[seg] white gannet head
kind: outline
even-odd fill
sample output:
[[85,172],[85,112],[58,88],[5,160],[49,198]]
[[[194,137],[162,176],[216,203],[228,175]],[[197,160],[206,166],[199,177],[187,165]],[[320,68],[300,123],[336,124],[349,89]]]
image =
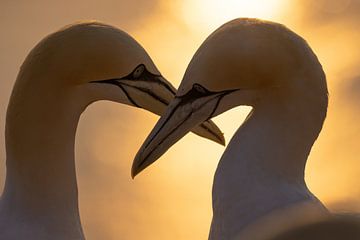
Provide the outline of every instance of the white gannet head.
[[194,55],[187,69],[175,98],[170,104],[166,112],[160,119],[137,154],[133,163],[132,174],[134,176],[158,159],[168,149],[188,132],[191,127],[200,122],[213,117],[238,105],[246,105],[253,106],[255,111],[259,108],[264,107],[271,102],[277,104],[288,102],[296,102],[303,105],[319,105],[319,112],[321,120],[321,125],[326,114],[327,98],[327,87],[324,73],[318,59],[305,41],[300,37],[282,25],[255,19],[236,19],[223,25],[207,38]]
[[[163,113],[170,101],[175,97],[176,89],[160,73],[147,53],[139,43],[126,33],[112,26],[96,22],[86,22],[68,26],[44,38],[30,53],[23,64],[14,88],[12,100],[26,92],[33,94],[44,92],[54,94],[59,93],[63,96],[71,96],[70,99],[83,109],[91,103],[98,100],[109,100],[145,109],[159,115]],[[206,121],[193,129],[194,133],[219,143],[224,144],[223,134],[212,121]]]

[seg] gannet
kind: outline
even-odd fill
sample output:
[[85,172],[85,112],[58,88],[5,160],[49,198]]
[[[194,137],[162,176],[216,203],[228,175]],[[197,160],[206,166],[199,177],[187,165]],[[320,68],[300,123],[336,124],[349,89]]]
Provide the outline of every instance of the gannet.
[[[74,157],[74,149],[75,133],[80,115],[89,104],[98,100],[109,100],[145,109],[160,115],[174,96],[176,90],[160,73],[144,49],[128,34],[111,26],[94,22],[87,22],[69,26],[46,37],[29,53],[20,70],[9,103],[6,121],[6,164],[7,170],[5,186],[0,203],[0,240],[78,240],[84,238],[79,216],[78,199]],[[206,121],[193,131],[198,134],[223,144],[223,135],[213,122]]]
[[[325,74],[319,61],[305,40],[284,26],[273,22],[241,18],[229,22],[221,26],[205,40],[194,55],[188,66],[176,96],[149,135],[135,157],[132,169],[133,177],[155,161],[190,130],[192,126],[218,115],[236,106],[243,105],[251,106],[252,110],[231,140],[220,160],[214,178],[212,193],[213,216],[209,239],[219,240],[236,239],[248,226],[269,213],[284,207],[294,208],[295,203],[304,206],[311,212],[318,212],[319,216],[328,214],[326,208],[307,188],[304,178],[305,165],[310,151],[321,130],[327,112],[328,94]],[[297,216],[286,221],[288,222],[300,217],[303,211],[295,211]]]

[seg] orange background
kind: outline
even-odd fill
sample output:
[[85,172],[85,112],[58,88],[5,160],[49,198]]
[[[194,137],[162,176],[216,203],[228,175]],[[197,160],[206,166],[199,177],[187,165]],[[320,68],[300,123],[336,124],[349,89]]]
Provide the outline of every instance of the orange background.
[[[3,184],[5,173],[5,158],[4,135],[6,109],[13,84],[22,61],[33,46],[46,35],[68,24],[81,20],[98,20],[118,27],[128,32],[143,45],[165,77],[177,87],[194,52],[205,38],[221,24],[235,17],[258,17],[283,23],[305,38],[317,54],[327,74],[330,96],[328,115],[324,128],[309,158],[306,173],[306,181],[311,190],[332,210],[360,211],[360,190],[359,186],[360,166],[359,148],[360,130],[360,30],[360,0],[226,0],[196,0],[172,1],[158,0],[48,1],[42,0],[20,1],[0,0],[0,183]],[[109,102],[99,102],[94,104],[82,115],[77,134],[76,145],[76,155],[81,217],[87,239],[150,239],[170,239],[187,240],[207,239],[211,218],[211,188],[214,171],[224,148],[190,133],[177,144],[158,161],[134,180],[130,179],[130,169],[133,157],[158,118],[145,111]],[[246,116],[250,108],[238,107],[214,119],[224,132],[227,142]]]

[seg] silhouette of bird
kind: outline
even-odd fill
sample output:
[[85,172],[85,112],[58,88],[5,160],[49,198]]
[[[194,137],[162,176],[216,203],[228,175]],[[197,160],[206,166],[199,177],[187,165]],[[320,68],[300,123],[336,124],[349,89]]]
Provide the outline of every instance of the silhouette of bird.
[[[75,133],[80,115],[90,103],[100,100],[109,100],[145,109],[160,115],[177,91],[168,81],[164,79],[145,50],[128,34],[111,26],[94,22],[87,22],[69,26],[46,37],[30,52],[22,66],[17,78],[8,107],[6,123],[6,164],[7,170],[5,187],[0,203],[0,240],[46,240],[78,240],[84,238],[79,216],[77,187],[74,156]],[[222,133],[211,120],[194,127],[194,132],[224,145]]]
[[[321,130],[327,112],[328,94],[325,74],[318,59],[305,40],[281,24],[255,19],[241,18],[229,22],[221,26],[205,40],[194,55],[188,66],[176,96],[149,135],[135,157],[132,169],[132,176],[136,175],[155,161],[197,124],[220,114],[236,106],[243,105],[252,106],[252,110],[245,121],[235,133],[221,158],[215,173],[212,192],[213,216],[209,239],[219,240],[236,239],[255,239],[239,237],[256,222],[262,224],[263,229],[271,229],[272,223],[265,220],[267,215],[276,211],[282,223],[290,223],[294,220],[298,225],[308,221],[308,217],[313,220],[325,218],[330,215],[323,205],[307,188],[304,178],[305,165],[310,151]],[[289,218],[287,213],[279,210],[286,210],[295,213]]]

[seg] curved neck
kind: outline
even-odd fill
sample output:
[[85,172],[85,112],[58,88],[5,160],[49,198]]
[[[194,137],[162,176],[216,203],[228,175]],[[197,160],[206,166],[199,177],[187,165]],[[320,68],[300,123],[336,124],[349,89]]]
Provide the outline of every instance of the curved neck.
[[276,209],[284,207],[301,201],[312,201],[322,208],[321,204],[307,189],[304,179],[304,170],[307,158],[313,144],[321,128],[325,116],[326,108],[309,117],[308,113],[312,111],[304,104],[296,106],[296,103],[267,102],[256,106],[245,122],[238,130],[225,151],[220,161],[214,178],[213,193],[213,218],[210,239],[231,239],[261,216],[265,215]]
[[84,106],[80,106],[67,94],[66,90],[46,83],[40,86],[35,83],[27,85],[18,79],[13,92],[8,109],[6,127],[6,162],[7,172],[4,192],[1,201],[0,214],[8,222],[14,221],[11,225],[16,226],[20,220],[27,226],[37,224],[48,232],[54,233],[59,232],[59,236],[65,234],[71,239],[82,239],[82,233],[78,208],[78,196],[74,156],[74,147],[76,130],[79,118]]

